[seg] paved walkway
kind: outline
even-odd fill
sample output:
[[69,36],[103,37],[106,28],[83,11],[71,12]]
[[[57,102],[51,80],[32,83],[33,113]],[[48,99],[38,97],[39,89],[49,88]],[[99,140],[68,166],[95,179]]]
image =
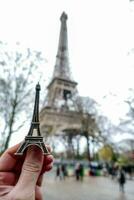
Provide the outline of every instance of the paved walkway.
[[51,175],[45,175],[44,180],[44,185],[43,189],[44,197],[45,200],[134,200],[134,180],[132,181],[127,181],[125,188],[125,192],[123,195],[119,190],[119,189],[117,181],[114,181],[109,178],[101,177],[86,177],[83,182],[76,182],[74,178],[68,178],[64,181],[65,180],[59,181],[61,180],[54,180],[54,177]]

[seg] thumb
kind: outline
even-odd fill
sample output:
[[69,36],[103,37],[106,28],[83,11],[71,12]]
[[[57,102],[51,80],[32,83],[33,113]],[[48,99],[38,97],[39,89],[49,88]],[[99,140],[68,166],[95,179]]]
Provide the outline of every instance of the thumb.
[[36,146],[30,146],[27,151],[26,157],[24,163],[22,167],[22,169],[19,180],[17,184],[18,187],[20,188],[20,187],[24,189],[25,187],[31,189],[35,188],[36,184],[42,168],[43,162],[44,157],[40,148]]

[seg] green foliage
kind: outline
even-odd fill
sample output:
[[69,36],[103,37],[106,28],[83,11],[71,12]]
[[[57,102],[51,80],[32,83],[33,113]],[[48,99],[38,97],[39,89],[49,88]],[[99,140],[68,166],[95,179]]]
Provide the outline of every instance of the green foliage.
[[117,163],[122,166],[126,165],[130,162],[129,161],[128,157],[124,155],[120,155],[118,159],[117,158]]
[[117,162],[119,155],[118,153],[113,152],[112,160],[113,162]]
[[113,150],[111,146],[109,145],[104,145],[98,152],[98,153],[100,160],[108,161],[112,161],[114,153],[113,154]]

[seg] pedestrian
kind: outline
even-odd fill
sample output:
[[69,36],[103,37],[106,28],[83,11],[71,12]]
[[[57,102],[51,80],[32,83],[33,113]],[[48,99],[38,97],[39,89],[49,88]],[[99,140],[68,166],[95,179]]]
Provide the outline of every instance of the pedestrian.
[[0,158],[0,200],[9,200],[13,199],[26,200],[42,200],[41,188],[41,184],[43,177],[43,173],[50,170],[52,167],[53,157],[50,155],[44,156],[41,151],[39,147],[35,146],[32,146],[28,147],[26,154],[22,157],[14,155],[20,145],[21,144],[18,144],[6,150]]
[[67,165],[63,164],[61,166],[62,177],[65,181],[65,177],[67,176],[67,171],[66,166]]
[[132,166],[129,165],[128,168],[129,179],[132,180],[133,176],[132,171]]
[[118,167],[114,165],[113,164],[111,172],[113,173],[111,174],[112,176],[113,181],[117,176],[118,172]]
[[80,180],[83,181],[84,173],[84,169],[83,164],[80,164],[79,166],[79,170]]
[[75,176],[77,181],[79,181],[80,177],[80,164],[78,163],[76,163],[75,170]]
[[121,169],[120,167],[119,171],[118,178],[120,191],[123,192],[124,192],[124,185],[126,181],[125,173],[122,167]]
[[57,165],[56,172],[56,180],[58,177],[60,181],[62,178],[61,172],[61,168],[60,165]]

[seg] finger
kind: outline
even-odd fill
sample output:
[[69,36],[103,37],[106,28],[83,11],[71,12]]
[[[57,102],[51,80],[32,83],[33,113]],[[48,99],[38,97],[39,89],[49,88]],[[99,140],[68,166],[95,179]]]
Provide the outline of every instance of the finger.
[[37,185],[40,186],[42,185],[43,179],[43,175],[44,174],[40,175],[37,181]]
[[45,173],[43,172],[48,171],[47,168],[48,170],[48,166],[53,164],[53,156],[52,155],[48,155],[44,157],[44,160],[42,169],[41,173]]
[[51,165],[47,165],[45,168],[46,173],[47,172],[51,170],[53,166],[53,164],[49,164]]
[[35,193],[35,199],[38,200],[43,200],[41,188],[38,186],[36,186]]
[[16,182],[16,177],[14,173],[10,172],[0,172],[0,185],[12,185],[13,186]]
[[50,146],[47,144],[46,145],[47,150],[48,148],[49,153],[51,153],[51,151],[52,151]]
[[50,171],[52,169],[53,165],[52,161],[51,163],[50,163],[43,167],[43,170],[41,172],[37,182],[37,185],[40,186],[42,185],[43,177],[44,172]]
[[13,186],[0,186],[0,197],[2,197],[3,199],[4,200],[3,195],[4,196],[10,192],[13,188]]
[[18,144],[6,150],[3,154],[0,159],[0,169],[1,173],[3,171],[9,171],[13,169],[16,164],[16,163],[18,159],[18,157],[13,154],[17,151],[17,150],[20,145],[21,144]]
[[36,184],[42,168],[43,162],[44,157],[41,150],[36,146],[30,146],[27,151],[26,157],[24,163],[22,167],[22,169],[19,180],[18,179],[17,187],[21,188],[22,190],[26,189],[27,190],[34,190]]

